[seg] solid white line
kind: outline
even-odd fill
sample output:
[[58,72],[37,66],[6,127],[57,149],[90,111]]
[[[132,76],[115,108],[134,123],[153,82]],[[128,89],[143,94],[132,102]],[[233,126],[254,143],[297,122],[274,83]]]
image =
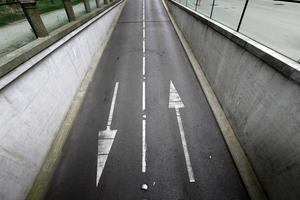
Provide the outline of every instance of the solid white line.
[[143,143],[142,147],[143,145],[142,154],[142,172],[145,173],[146,171],[146,152],[147,148],[146,141],[146,119],[143,119],[142,122],[142,141],[143,141],[142,145]]
[[146,102],[145,87],[145,82],[143,79],[142,88],[143,86],[142,91],[143,89],[142,96],[142,110],[145,111],[146,107]]
[[109,115],[107,125],[107,129],[110,129],[111,123],[112,123],[113,115],[115,104],[117,94],[119,83],[120,82],[116,82],[114,89],[113,97],[111,106]]
[[187,145],[187,144],[183,127],[182,122],[181,116],[180,115],[179,108],[176,107],[175,110],[176,110],[176,114],[179,128],[181,137],[182,144],[185,158],[187,170],[188,171],[189,181],[191,182],[195,182],[194,174],[193,171],[192,167],[188,150]]

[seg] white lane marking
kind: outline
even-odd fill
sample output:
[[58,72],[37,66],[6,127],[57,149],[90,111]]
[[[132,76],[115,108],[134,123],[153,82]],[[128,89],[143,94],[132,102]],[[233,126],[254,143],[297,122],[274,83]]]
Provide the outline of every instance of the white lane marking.
[[143,147],[142,152],[142,172],[145,173],[146,171],[146,152],[147,148],[146,139],[146,119],[143,119],[142,122],[142,143]]
[[146,107],[146,102],[145,87],[145,81],[143,81],[142,86],[142,91],[143,89],[142,96],[142,110],[145,111]]
[[146,153],[147,149],[146,138],[146,112],[145,114],[146,108],[146,81],[146,68],[145,70],[146,64],[146,40],[145,13],[145,0],[142,0],[143,18],[142,28],[143,36],[143,47],[142,54],[143,58],[142,69],[143,80],[142,85],[142,112],[143,110],[142,119],[143,117],[142,122],[142,173],[145,173],[146,171]]
[[144,38],[143,40],[143,57],[145,57],[145,46],[146,46],[144,41],[146,40]]
[[109,153],[114,141],[115,136],[117,132],[117,130],[111,130],[111,125],[113,117],[114,110],[117,93],[119,84],[119,82],[116,82],[114,89],[114,91],[108,119],[106,130],[100,131],[99,130],[98,137],[98,146],[97,165],[97,166],[96,186],[98,186],[100,178],[106,162]]
[[190,182],[195,182],[195,180],[193,171],[190,159],[190,157],[187,145],[186,139],[182,122],[182,120],[179,109],[184,107],[184,104],[179,95],[172,81],[170,81],[169,103],[169,108],[175,108],[177,120],[179,128],[181,139],[182,144],[187,168],[189,179]]
[[188,151],[187,144],[183,127],[182,122],[181,116],[179,110],[180,109],[176,107],[175,110],[176,110],[176,114],[179,128],[181,137],[182,144],[185,158],[187,170],[188,171],[189,181],[191,182],[195,182],[194,174],[193,171],[190,159],[190,156]]
[[111,123],[112,123],[113,115],[115,104],[117,94],[119,83],[120,82],[116,82],[114,90],[112,102],[109,115],[107,125],[107,129],[110,129]]
[[[145,56],[143,56],[143,73],[142,71],[143,75],[144,76],[145,76]],[[145,78],[146,77],[144,77],[144,78]]]
[[170,85],[169,100],[169,108],[183,108],[184,106],[184,105],[174,85],[172,81],[170,81]]

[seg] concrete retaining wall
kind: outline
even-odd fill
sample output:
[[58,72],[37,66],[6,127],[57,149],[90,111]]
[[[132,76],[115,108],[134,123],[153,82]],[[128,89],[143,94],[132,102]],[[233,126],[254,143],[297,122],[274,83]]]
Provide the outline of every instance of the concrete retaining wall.
[[121,10],[121,4],[105,14],[102,13],[67,35],[57,42],[30,59],[8,74],[0,79],[0,200],[11,200],[24,199],[29,191],[42,164],[54,138],[71,104],[76,91],[85,75],[88,69],[94,54],[108,38],[108,32]]
[[289,79],[276,69],[275,71],[276,66],[272,66],[255,56],[244,48],[213,29],[197,17],[176,5],[168,1],[168,6],[179,27],[184,34],[192,49],[198,61],[202,67],[229,120],[255,171],[265,191],[270,199],[279,200],[293,200],[300,199],[300,85],[295,81]]

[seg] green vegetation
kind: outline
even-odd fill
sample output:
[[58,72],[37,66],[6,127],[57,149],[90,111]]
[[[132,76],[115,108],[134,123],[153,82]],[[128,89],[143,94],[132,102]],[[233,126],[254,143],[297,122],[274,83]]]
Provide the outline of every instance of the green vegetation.
[[[8,5],[0,5],[0,26],[3,26],[18,20],[25,18],[25,16],[19,4],[12,4]],[[40,14],[52,11],[63,8],[63,1],[61,0],[38,0],[37,3],[37,9]],[[71,0],[72,4],[74,5],[79,3],[83,1],[81,0]],[[8,2],[11,2],[11,0],[0,0],[0,4]]]
[[[37,3],[37,8],[39,12],[40,13],[44,13],[59,9],[63,8],[64,7],[63,5],[63,1],[61,0],[38,0]],[[73,0],[71,1],[73,5],[77,4],[83,1],[81,0]]]
[[[19,20],[25,17],[23,12],[19,5],[15,4],[12,4],[8,6],[0,6],[0,26],[2,26],[17,20]],[[5,3],[2,1],[0,1],[0,3]]]

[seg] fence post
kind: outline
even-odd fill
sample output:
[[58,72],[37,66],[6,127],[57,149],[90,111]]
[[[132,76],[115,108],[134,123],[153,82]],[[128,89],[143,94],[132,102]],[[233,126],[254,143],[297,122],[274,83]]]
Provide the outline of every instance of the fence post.
[[212,9],[211,8],[210,18],[212,18],[214,6],[215,4],[215,0],[213,0]]
[[239,32],[241,26],[244,16],[246,9],[248,5],[249,0],[246,0],[242,14],[237,28],[237,32]]
[[77,20],[76,19],[72,5],[70,1],[71,0],[63,0],[64,7],[68,18],[69,22],[73,21]]
[[195,11],[197,11],[197,8],[199,0],[197,0],[196,3],[195,7]]
[[36,1],[34,0],[21,0],[20,3],[22,7],[24,13],[36,37],[44,37],[48,36],[48,32],[36,8]]
[[91,8],[89,2],[89,0],[83,0],[84,5],[85,7],[86,13],[87,13],[91,12]]
[[96,2],[96,7],[99,8],[101,7],[99,1],[100,0],[95,0]]

